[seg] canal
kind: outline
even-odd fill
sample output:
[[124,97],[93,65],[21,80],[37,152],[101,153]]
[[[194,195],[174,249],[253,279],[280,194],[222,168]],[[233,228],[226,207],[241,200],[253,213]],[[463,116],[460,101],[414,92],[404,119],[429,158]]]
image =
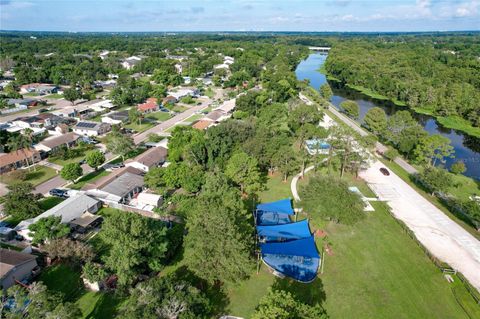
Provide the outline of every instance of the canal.
[[[458,160],[462,160],[465,164],[467,169],[464,175],[480,181],[480,139],[464,134],[461,132],[443,127],[431,116],[411,113],[429,134],[438,134],[447,137],[450,141],[455,151],[455,159],[448,158],[446,162],[447,169],[453,163]],[[360,105],[360,116],[358,121],[361,123],[367,111],[373,107],[380,107],[386,111],[387,115],[391,115],[397,111],[407,109],[394,105],[391,101],[376,100],[352,89],[347,88],[336,82],[328,81],[333,91],[334,95],[331,101],[333,105],[340,109],[340,103],[347,99],[354,100]],[[326,76],[318,71],[325,61],[328,55],[317,53],[312,53],[297,66],[296,73],[297,79],[302,80],[308,79],[311,86],[318,90],[321,85],[327,82]]]

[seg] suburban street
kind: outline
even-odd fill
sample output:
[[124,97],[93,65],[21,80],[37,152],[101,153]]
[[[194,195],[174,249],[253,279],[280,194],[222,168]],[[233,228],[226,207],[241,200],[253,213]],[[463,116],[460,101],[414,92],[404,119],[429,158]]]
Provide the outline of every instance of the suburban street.
[[134,136],[134,140],[135,144],[139,144],[147,139],[149,134],[153,133],[156,134],[161,134],[167,129],[173,126],[178,123],[183,121],[193,115],[197,112],[202,110],[208,107],[212,101],[210,99],[206,99],[199,105],[192,106],[192,107],[179,114],[178,114],[171,118],[145,131]]

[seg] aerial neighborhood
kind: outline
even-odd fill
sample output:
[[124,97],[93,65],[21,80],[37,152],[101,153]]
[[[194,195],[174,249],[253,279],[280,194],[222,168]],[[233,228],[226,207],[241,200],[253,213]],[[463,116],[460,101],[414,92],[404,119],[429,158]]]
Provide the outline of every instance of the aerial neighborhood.
[[[480,318],[480,197],[479,106],[465,100],[480,99],[478,76],[480,57],[474,57],[480,38],[478,33],[455,35],[382,34],[377,37],[362,34],[256,33],[57,33],[2,31],[0,35],[0,304],[1,318],[224,318],[283,319],[370,318]],[[417,63],[428,60],[429,71]]]

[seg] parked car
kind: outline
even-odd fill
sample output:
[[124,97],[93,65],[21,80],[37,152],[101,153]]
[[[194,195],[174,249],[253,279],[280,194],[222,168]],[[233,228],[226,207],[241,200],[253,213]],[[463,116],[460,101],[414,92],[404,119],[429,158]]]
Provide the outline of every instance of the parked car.
[[68,191],[66,190],[59,189],[53,188],[55,189],[51,189],[49,192],[50,195],[53,196],[64,198],[68,198]]
[[81,159],[83,160],[79,161],[79,164],[82,165],[86,163],[86,160],[85,159]]
[[108,163],[103,166],[103,167],[106,171],[110,171],[124,167],[124,164],[122,163],[112,164],[108,164]]
[[383,167],[379,169],[381,173],[385,176],[389,176],[390,174],[388,170],[385,168]]

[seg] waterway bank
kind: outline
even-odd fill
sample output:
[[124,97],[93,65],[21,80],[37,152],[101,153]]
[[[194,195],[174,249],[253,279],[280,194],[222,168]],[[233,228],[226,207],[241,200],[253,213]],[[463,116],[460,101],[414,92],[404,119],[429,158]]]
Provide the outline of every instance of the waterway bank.
[[[340,103],[347,99],[356,101],[360,107],[360,114],[358,122],[361,124],[367,111],[373,107],[381,107],[386,113],[389,116],[400,110],[412,110],[404,106],[399,106],[388,100],[376,98],[363,93],[355,89],[346,86],[327,77],[327,75],[321,72],[323,64],[326,59],[326,55],[316,53],[312,53],[297,66],[296,73],[298,80],[308,80],[310,84],[314,89],[318,90],[321,85],[328,82],[332,88],[334,95],[331,101],[334,106],[341,110]],[[422,114],[412,111],[412,115],[416,118],[420,125],[430,134],[438,134],[447,137],[450,141],[455,151],[455,158],[450,158],[446,159],[446,167],[449,168],[455,161],[460,160],[464,162],[467,168],[464,175],[480,181],[480,138],[466,134],[457,130],[448,127],[434,117],[428,114]]]

